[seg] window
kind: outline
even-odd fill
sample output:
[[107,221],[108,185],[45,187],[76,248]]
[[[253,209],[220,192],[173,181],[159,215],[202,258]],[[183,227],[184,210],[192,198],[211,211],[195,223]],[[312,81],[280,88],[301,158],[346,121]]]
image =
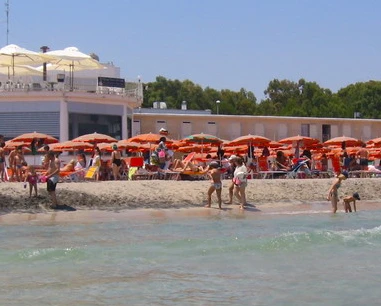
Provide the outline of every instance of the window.
[[330,139],[331,137],[331,126],[329,125],[324,125],[323,123],[322,128],[322,141],[324,142]]
[[208,122],[207,125],[207,129],[206,133],[208,134],[217,136],[217,126],[215,122]]
[[310,124],[301,124],[301,136],[311,137],[310,136]]

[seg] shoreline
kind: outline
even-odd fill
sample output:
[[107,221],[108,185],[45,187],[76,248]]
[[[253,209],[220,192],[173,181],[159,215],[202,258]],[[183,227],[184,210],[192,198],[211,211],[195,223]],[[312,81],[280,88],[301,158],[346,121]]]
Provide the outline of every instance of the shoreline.
[[[206,193],[209,186],[209,181],[182,181],[160,180],[143,180],[139,181],[109,181],[95,182],[61,183],[57,185],[57,196],[60,204],[72,207],[78,211],[89,210],[110,211],[119,212],[125,210],[165,210],[169,209],[202,208],[206,203]],[[333,179],[257,179],[249,180],[246,191],[248,203],[255,205],[257,211],[297,210],[306,207],[316,206],[320,209],[330,210],[331,205],[325,198]],[[50,199],[46,189],[46,184],[38,184],[39,197],[29,199],[29,188],[24,189],[22,183],[10,183],[0,183],[0,215],[12,213],[44,213],[56,211],[48,208],[50,204]],[[381,180],[377,178],[351,178],[343,183],[339,191],[339,198],[357,191],[362,198],[358,203],[359,211],[365,203],[381,203]],[[223,180],[222,201],[228,201],[228,190],[231,180]],[[212,208],[217,208],[217,198],[213,194],[212,201]],[[234,209],[236,205],[229,205],[223,204],[224,209]],[[250,207],[244,211],[250,211]],[[339,203],[340,211],[342,205]]]

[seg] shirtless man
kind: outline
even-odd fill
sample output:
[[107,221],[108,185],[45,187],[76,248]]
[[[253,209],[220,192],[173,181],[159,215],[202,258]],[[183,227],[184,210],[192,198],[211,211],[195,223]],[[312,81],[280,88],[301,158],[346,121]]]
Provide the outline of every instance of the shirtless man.
[[[357,154],[360,160],[360,166],[362,171],[364,171],[368,170],[368,163],[369,153],[367,149],[366,150],[366,145],[365,143],[361,146],[363,147],[359,150],[358,150]],[[361,177],[365,177],[366,175],[365,173],[361,173]]]
[[214,191],[216,191],[217,196],[218,200],[219,209],[222,209],[221,203],[222,205],[221,194],[222,190],[221,173],[218,162],[212,162],[209,164],[209,168],[208,175],[211,179],[212,180],[211,185],[208,190],[208,204],[204,207],[210,208],[211,206],[211,197]]
[[49,207],[53,208],[57,208],[58,202],[57,203],[56,192],[56,186],[59,180],[60,166],[60,161],[58,157],[56,157],[54,152],[50,150],[47,154],[48,168],[46,174],[47,190],[51,197],[53,204]]
[[25,162],[24,157],[22,153],[22,146],[19,146],[10,152],[8,159],[9,163],[9,166],[12,170],[12,177],[8,180],[12,181],[16,178],[17,181],[20,181],[20,178],[21,170],[23,162]]

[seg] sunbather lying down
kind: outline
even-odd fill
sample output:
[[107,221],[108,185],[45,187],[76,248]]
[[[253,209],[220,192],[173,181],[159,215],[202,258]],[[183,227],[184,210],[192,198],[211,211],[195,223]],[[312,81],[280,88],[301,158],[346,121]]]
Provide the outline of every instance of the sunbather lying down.
[[202,166],[198,166],[194,164],[190,161],[186,161],[185,163],[182,161],[178,159],[175,159],[175,160],[172,167],[170,169],[171,171],[180,172],[187,171],[189,170],[193,172],[206,172],[207,170],[208,169],[204,169]]

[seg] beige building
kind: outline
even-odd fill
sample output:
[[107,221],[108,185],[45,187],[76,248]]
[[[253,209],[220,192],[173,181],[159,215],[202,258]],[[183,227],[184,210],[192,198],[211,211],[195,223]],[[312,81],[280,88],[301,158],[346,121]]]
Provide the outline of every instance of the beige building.
[[161,128],[165,128],[169,131],[171,138],[180,139],[192,134],[199,133],[205,133],[215,135],[223,139],[231,140],[243,135],[251,134],[264,136],[274,140],[278,140],[291,136],[300,135],[312,137],[324,141],[337,136],[347,136],[361,139],[364,141],[381,136],[381,120],[371,119],[325,118],[289,117],[263,116],[247,116],[215,115],[208,111],[174,110],[154,108],[150,109],[139,108],[134,110],[134,116],[132,130],[132,135],[136,135],[140,133],[158,132]]

